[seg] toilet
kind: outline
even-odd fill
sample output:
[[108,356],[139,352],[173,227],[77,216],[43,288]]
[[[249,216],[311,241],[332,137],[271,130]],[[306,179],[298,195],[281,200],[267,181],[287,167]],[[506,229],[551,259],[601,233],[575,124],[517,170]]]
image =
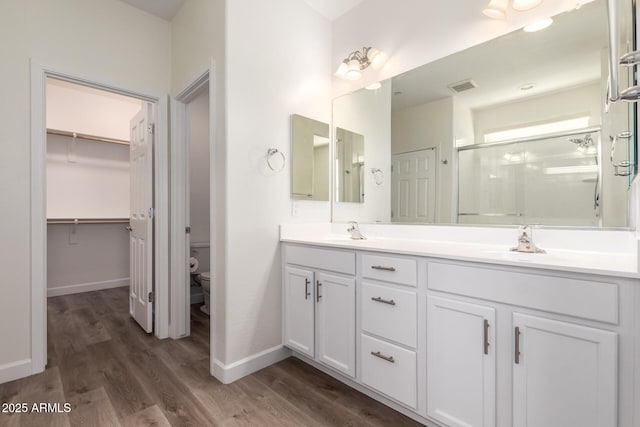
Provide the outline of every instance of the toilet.
[[202,286],[203,293],[204,299],[204,304],[200,308],[201,311],[208,315],[211,313],[210,308],[210,282],[211,278],[210,276],[210,272],[204,272],[199,274],[199,280]]

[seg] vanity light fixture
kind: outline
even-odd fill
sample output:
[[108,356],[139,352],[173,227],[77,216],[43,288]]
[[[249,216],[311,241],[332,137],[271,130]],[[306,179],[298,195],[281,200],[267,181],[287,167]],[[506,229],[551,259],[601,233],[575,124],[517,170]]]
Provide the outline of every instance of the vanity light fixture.
[[[507,10],[509,5],[509,0],[490,0],[488,5],[482,12],[487,16],[494,19],[505,19]],[[517,11],[526,11],[534,8],[538,6],[542,3],[542,0],[512,0],[511,3],[512,8]]]
[[362,71],[370,66],[374,69],[377,69],[381,67],[384,61],[384,54],[376,48],[370,47],[363,47],[362,51],[355,51],[350,53],[342,62],[335,73],[336,76],[350,80],[356,80],[362,77]]

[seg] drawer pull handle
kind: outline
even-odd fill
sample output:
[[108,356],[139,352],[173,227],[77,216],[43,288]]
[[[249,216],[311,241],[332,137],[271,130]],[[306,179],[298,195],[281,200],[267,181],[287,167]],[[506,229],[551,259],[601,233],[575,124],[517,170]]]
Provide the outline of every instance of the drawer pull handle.
[[320,293],[320,288],[322,285],[322,284],[318,279],[316,282],[316,302],[320,302],[320,300],[322,297],[322,295]]
[[395,361],[393,357],[391,356],[385,356],[381,354],[381,352],[377,351],[379,352],[371,352],[371,356],[372,355],[379,358],[391,363],[395,363]]
[[373,297],[370,299],[376,302],[377,302],[394,306],[396,305],[396,302],[393,300],[386,300],[381,297]]
[[305,278],[305,300],[307,300],[310,295],[311,295],[309,291],[309,286],[310,282],[308,278]]
[[514,360],[515,364],[519,364],[520,362],[520,354],[521,356],[520,349],[520,329],[519,327],[515,327],[515,337],[514,335],[515,341],[515,346],[514,344],[515,349]]
[[489,354],[489,345],[488,335],[489,323],[487,319],[484,319],[484,354],[487,355]]
[[372,269],[379,270],[394,272],[397,270],[393,267],[388,267],[377,265],[373,266],[371,266]]

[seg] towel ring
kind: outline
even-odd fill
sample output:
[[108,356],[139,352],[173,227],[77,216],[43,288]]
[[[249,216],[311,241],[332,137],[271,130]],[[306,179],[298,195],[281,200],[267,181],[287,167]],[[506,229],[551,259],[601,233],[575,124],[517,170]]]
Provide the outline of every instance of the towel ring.
[[380,185],[383,183],[384,179],[384,174],[382,170],[378,168],[372,168],[370,171],[374,179],[374,181],[376,185]]
[[[268,166],[272,171],[277,173],[282,171],[285,167],[286,159],[284,153],[280,152],[277,148],[269,148],[267,152],[267,164]],[[272,157],[279,154],[280,155],[282,164],[279,168],[275,167],[272,163]]]

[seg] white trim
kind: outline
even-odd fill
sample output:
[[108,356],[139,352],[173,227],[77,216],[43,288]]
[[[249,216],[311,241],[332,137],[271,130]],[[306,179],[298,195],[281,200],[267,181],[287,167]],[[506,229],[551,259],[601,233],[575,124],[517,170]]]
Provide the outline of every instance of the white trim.
[[128,286],[130,281],[128,277],[124,278],[104,281],[77,284],[53,287],[47,289],[47,296],[51,297],[74,294],[102,290]]
[[[210,243],[189,245],[189,236],[185,234],[185,228],[189,223],[189,189],[188,185],[189,157],[189,146],[188,105],[207,83],[209,84],[209,106],[210,186],[210,203],[214,206],[215,176],[214,167],[215,151],[215,77],[215,67],[212,60],[205,69],[171,100],[171,118],[172,128],[170,193],[171,197],[171,227],[170,231],[171,243],[171,278],[170,282],[171,296],[170,309],[172,321],[170,327],[170,337],[176,339],[190,335],[190,305],[191,301],[188,265],[191,247],[210,247]],[[211,359],[215,359],[215,327],[211,327],[211,336],[210,343]],[[210,251],[210,271],[214,271],[214,252]],[[215,292],[216,282],[212,279],[211,300],[215,301]],[[215,310],[211,311],[210,324],[215,325]],[[211,223],[210,241],[214,240],[215,228]],[[210,222],[214,223],[214,211],[212,207]]]
[[292,355],[292,351],[281,345],[279,345],[230,364],[226,365],[216,359],[214,362],[214,376],[224,384],[228,384],[285,359]]
[[8,382],[28,376],[33,373],[32,363],[32,359],[24,359],[18,361],[2,365],[0,365],[0,384]]
[[46,91],[46,77],[52,77],[156,103],[157,107],[156,124],[157,133],[156,144],[156,169],[154,177],[156,199],[155,208],[157,213],[155,222],[156,244],[156,336],[162,338],[167,336],[169,316],[168,309],[168,248],[169,244],[168,225],[168,204],[167,200],[168,184],[168,103],[166,94],[146,95],[123,88],[118,84],[96,82],[91,78],[82,76],[77,73],[66,71],[56,66],[46,66],[31,58],[31,102],[30,179],[30,277],[31,299],[31,374],[43,372],[46,365],[47,353],[46,295],[47,283],[46,252],[47,248],[46,233],[46,118],[45,110]]

